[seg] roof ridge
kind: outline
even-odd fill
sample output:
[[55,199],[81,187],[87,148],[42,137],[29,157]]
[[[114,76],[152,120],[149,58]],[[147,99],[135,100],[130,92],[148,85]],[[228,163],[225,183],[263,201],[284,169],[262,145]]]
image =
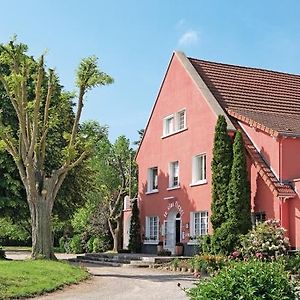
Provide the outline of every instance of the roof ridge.
[[270,69],[261,68],[257,67],[253,67],[249,66],[239,65],[227,63],[212,61],[201,59],[190,57],[186,57],[190,60],[198,61],[200,62],[218,65],[226,66],[230,67],[234,67],[242,69],[253,70],[265,72],[278,74],[282,75],[293,76],[299,78],[300,78],[300,74],[296,74],[287,72],[274,70]]

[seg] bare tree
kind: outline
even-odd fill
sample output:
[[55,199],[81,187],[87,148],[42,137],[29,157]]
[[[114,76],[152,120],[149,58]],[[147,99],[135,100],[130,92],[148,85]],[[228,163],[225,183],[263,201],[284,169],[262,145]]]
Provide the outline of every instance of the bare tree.
[[27,46],[12,41],[5,45],[1,45],[0,52],[0,82],[3,86],[16,114],[19,129],[15,131],[0,119],[0,146],[4,147],[12,156],[20,174],[21,179],[26,191],[27,201],[29,205],[32,227],[32,258],[55,258],[53,251],[51,216],[54,202],[58,192],[68,172],[83,161],[88,156],[88,146],[78,137],[78,127],[87,91],[99,85],[105,85],[113,82],[112,78],[98,69],[96,57],[92,56],[82,60],[77,71],[77,78],[76,82],[78,89],[77,109],[71,131],[65,134],[67,145],[63,150],[63,158],[60,166],[50,171],[46,170],[45,162],[48,133],[57,118],[64,118],[52,106],[53,95],[58,79],[53,70],[45,70],[44,55],[40,57],[37,62],[26,54]]

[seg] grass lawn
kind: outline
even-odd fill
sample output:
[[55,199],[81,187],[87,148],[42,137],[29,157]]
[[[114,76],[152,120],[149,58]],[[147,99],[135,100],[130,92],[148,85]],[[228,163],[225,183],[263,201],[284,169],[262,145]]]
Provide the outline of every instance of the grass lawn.
[[0,299],[26,297],[53,291],[65,285],[79,282],[80,281],[89,277],[89,274],[84,270],[78,267],[74,267],[67,263],[43,260],[9,261],[2,260],[0,263]]

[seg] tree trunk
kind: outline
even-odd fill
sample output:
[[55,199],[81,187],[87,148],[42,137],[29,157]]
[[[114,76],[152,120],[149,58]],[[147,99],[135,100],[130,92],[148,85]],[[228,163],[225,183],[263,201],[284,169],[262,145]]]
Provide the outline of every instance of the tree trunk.
[[53,249],[52,226],[51,221],[52,205],[53,201],[49,198],[41,195],[34,201],[29,201],[29,205],[31,214],[32,228],[32,252],[31,257],[34,259],[44,258],[45,259],[56,259]]

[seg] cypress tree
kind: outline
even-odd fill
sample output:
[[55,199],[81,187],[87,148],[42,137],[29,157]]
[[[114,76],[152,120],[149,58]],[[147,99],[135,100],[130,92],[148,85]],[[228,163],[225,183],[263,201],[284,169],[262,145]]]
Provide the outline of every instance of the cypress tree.
[[233,161],[228,191],[228,213],[229,219],[232,223],[236,225],[237,230],[236,234],[246,234],[252,226],[251,221],[251,214],[250,191],[250,187],[247,176],[247,169],[245,153],[243,141],[241,132],[239,130],[235,136],[233,148]]
[[215,129],[214,143],[213,154],[213,158],[211,166],[212,170],[212,199],[211,208],[212,212],[211,221],[213,229],[215,230],[221,226],[227,219],[228,217],[227,198],[228,186],[230,178],[230,174],[232,165],[232,144],[229,136],[227,130],[227,124],[224,116],[220,115],[218,118]]
[[140,227],[139,210],[137,202],[137,199],[135,199],[132,205],[132,213],[130,225],[130,234],[128,248],[131,252],[135,253],[139,253],[141,250],[141,242]]

